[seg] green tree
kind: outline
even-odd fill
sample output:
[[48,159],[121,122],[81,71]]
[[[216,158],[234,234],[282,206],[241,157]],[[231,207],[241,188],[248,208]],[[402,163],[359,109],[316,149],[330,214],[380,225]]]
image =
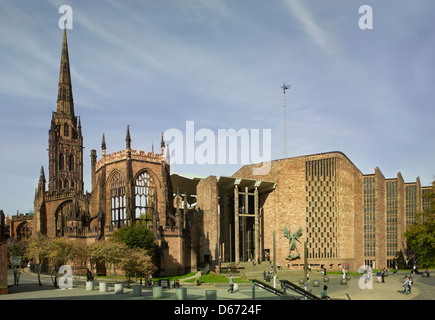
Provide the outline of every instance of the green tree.
[[127,253],[124,257],[122,261],[122,267],[129,282],[130,282],[130,278],[134,277],[140,280],[140,284],[142,284],[142,279],[144,279],[148,273],[153,273],[157,269],[152,262],[151,258],[144,249],[140,248],[129,248]]
[[18,285],[19,283],[21,271],[21,266],[23,262],[25,255],[27,246],[25,241],[19,241],[15,239],[11,238],[7,240],[7,250],[8,258],[9,262],[14,274],[14,285]]
[[47,264],[49,258],[50,250],[50,243],[49,239],[45,236],[41,234],[33,234],[26,240],[27,244],[25,256],[30,260],[32,260],[37,264],[35,264],[38,277],[38,282],[39,286],[42,286],[40,275],[42,270],[42,266]]
[[128,248],[141,248],[145,250],[149,256],[154,257],[156,250],[155,239],[153,234],[151,230],[147,229],[144,223],[137,221],[136,223],[130,226],[126,226],[119,229],[112,234],[112,239],[118,242],[121,242],[127,245]]
[[[81,239],[76,239],[75,241],[71,241],[70,255],[70,259],[73,264],[73,269],[76,270],[81,267],[85,265],[87,272],[91,272],[88,268],[88,262],[92,269],[92,266],[90,262],[89,248],[88,250],[89,246],[86,241],[87,240]],[[77,279],[76,277],[77,284],[79,283],[80,273],[81,272],[77,272]]]
[[66,265],[71,258],[72,248],[72,241],[71,241],[64,237],[57,237],[49,239],[47,244],[49,251],[48,256],[48,260],[50,267],[50,272],[52,281],[54,286],[57,287],[58,285],[59,270],[61,266]]
[[420,266],[424,267],[428,267],[435,261],[435,194],[433,190],[426,196],[430,204],[428,209],[416,214],[416,221],[408,227],[404,235],[407,240],[407,246],[414,256]]

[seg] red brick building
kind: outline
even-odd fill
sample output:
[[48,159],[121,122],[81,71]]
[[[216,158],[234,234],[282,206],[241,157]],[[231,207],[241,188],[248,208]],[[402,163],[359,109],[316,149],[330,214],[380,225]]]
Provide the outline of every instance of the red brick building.
[[[371,174],[363,174],[342,152],[330,152],[271,161],[271,170],[267,175],[255,176],[252,169],[258,165],[248,165],[243,167],[231,177],[210,177],[198,181],[196,187],[198,201],[197,206],[206,209],[213,218],[209,217],[208,228],[204,228],[210,236],[207,242],[214,251],[213,260],[217,266],[219,255],[223,262],[235,262],[273,259],[274,233],[275,241],[276,261],[294,268],[302,268],[305,256],[303,242],[307,242],[307,261],[313,267],[325,267],[331,269],[341,269],[344,264],[355,270],[364,265],[369,265],[374,268],[394,267],[395,263],[402,264],[407,258],[404,254],[406,241],[403,235],[407,227],[415,221],[415,214],[428,207],[429,203],[423,195],[429,192],[433,187],[421,187],[419,177],[415,182],[405,183],[399,171],[396,178],[386,179],[378,168]],[[296,240],[296,251],[291,252],[289,244],[290,240],[285,236],[284,226],[294,235],[300,227],[302,235]],[[172,180],[180,186],[187,183],[190,178],[172,175]],[[301,256],[296,259],[287,258],[298,251]]]

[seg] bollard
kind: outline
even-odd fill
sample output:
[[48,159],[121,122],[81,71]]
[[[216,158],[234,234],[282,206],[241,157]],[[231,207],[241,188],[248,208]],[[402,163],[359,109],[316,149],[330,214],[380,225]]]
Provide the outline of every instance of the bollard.
[[205,296],[206,300],[217,300],[217,290],[206,290],[205,292]]
[[318,280],[314,280],[313,283],[313,287],[319,287],[320,286],[320,282]]
[[347,285],[347,280],[348,279],[342,278],[340,282],[341,285]]
[[100,282],[99,285],[99,291],[102,292],[108,292],[108,287],[106,282]]
[[132,287],[132,291],[133,295],[137,296],[141,296],[142,294],[142,285],[138,284],[140,285],[133,285]]
[[324,282],[329,282],[329,279],[326,275],[323,279]]
[[155,286],[157,287],[153,287],[153,299],[157,299],[162,298],[163,294],[163,287],[159,286]]
[[187,289],[185,288],[176,288],[176,294],[177,300],[186,300],[187,296]]
[[86,289],[87,291],[91,291],[94,290],[94,281],[90,280],[92,281],[86,281]]
[[122,283],[115,283],[114,292],[116,294],[122,294],[124,289],[124,284]]

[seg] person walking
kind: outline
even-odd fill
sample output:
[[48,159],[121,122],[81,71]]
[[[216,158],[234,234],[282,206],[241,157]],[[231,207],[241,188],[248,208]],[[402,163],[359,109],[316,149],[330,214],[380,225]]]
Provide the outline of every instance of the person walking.
[[413,281],[412,277],[409,277],[408,286],[408,290],[410,295],[411,294],[411,290],[413,285]]
[[404,294],[408,295],[409,283],[409,278],[406,274],[405,278],[402,283],[401,286],[404,287]]
[[233,275],[231,275],[229,279],[229,281],[230,289],[228,291],[231,293],[233,293],[234,287],[234,282]]
[[384,279],[385,275],[385,268],[384,268],[381,273],[381,279],[382,283],[385,283]]

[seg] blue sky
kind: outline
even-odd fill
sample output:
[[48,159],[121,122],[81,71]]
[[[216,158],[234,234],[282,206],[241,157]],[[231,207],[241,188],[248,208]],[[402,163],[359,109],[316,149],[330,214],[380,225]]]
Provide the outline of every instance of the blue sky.
[[[81,116],[84,138],[84,167],[85,189],[90,190],[90,150],[95,148],[100,159],[101,134],[105,131],[108,153],[124,149],[126,126],[130,125],[132,148],[148,151],[159,148],[161,132],[174,127],[184,132],[187,121],[194,120],[196,130],[207,128],[217,133],[217,129],[272,129],[272,159],[283,158],[283,83],[292,84],[287,94],[287,153],[289,157],[340,150],[365,174],[373,173],[378,166],[386,178],[395,178],[400,170],[406,182],[413,182],[419,176],[423,185],[429,185],[434,177],[435,141],[433,137],[435,89],[435,44],[434,1],[372,0],[271,0],[229,0],[65,1],[45,1],[1,0],[0,5],[0,181],[0,208],[8,215],[31,210],[41,166],[48,172],[48,132],[52,113],[56,106],[62,36],[63,32],[58,26],[60,5],[70,5],[73,10],[73,30],[67,30],[76,116]],[[173,165],[172,172],[202,175],[232,175],[239,165]],[[357,11],[364,4],[373,8],[373,30],[361,30],[357,24],[362,15]]]

